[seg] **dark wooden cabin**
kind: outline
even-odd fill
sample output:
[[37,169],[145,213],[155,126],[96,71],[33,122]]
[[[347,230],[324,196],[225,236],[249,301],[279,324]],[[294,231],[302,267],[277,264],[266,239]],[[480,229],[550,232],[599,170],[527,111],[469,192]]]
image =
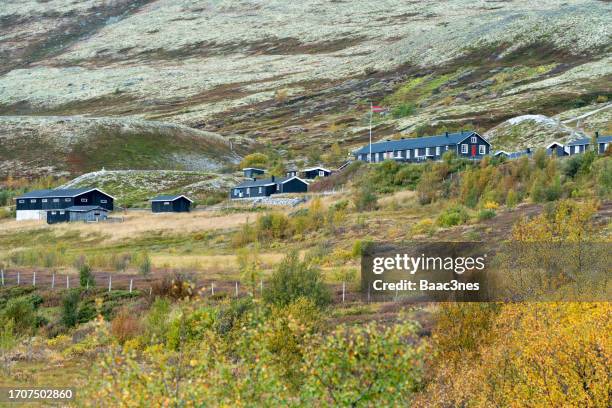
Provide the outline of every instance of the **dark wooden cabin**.
[[152,212],[156,213],[171,212],[189,212],[191,205],[193,201],[187,197],[183,195],[162,195],[156,197],[151,200],[151,204]]
[[98,206],[112,212],[115,198],[97,188],[80,188],[78,189],[62,189],[40,190],[32,191],[15,198],[16,202],[16,216],[17,220],[41,220],[46,218],[48,210],[62,210],[70,207],[79,206]]

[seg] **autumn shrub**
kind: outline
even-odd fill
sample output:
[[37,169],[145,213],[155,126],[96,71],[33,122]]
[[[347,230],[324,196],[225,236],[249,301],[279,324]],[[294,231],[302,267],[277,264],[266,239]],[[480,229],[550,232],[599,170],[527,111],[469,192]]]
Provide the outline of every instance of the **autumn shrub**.
[[352,251],[352,255],[353,257],[357,257],[362,256],[367,249],[372,245],[372,240],[365,238],[363,239],[357,239],[353,244]]
[[163,297],[177,300],[191,297],[194,293],[195,284],[190,276],[181,272],[176,272],[170,276],[166,275],[160,280],[153,282],[151,286],[151,292],[154,297]]
[[357,211],[370,211],[376,209],[377,205],[378,199],[372,187],[368,185],[362,185],[355,193],[353,196],[353,200],[355,207]]
[[12,320],[15,333],[20,334],[29,334],[36,328],[37,322],[37,315],[34,304],[29,297],[25,296],[13,298],[8,300],[0,312],[0,320],[7,322]]
[[266,291],[264,291],[264,298],[267,303],[279,306],[287,305],[301,297],[307,298],[313,301],[317,306],[322,307],[330,303],[331,299],[331,295],[328,289],[323,282],[322,275],[319,269],[308,261],[301,261],[297,252],[291,252],[280,263],[272,275]]
[[496,216],[496,214],[495,210],[491,209],[483,209],[478,212],[478,220],[480,221],[484,221],[492,218]]
[[300,391],[302,401],[308,405],[352,406],[407,406],[420,386],[423,373],[423,350],[416,339],[415,333],[419,326],[411,322],[403,322],[388,326],[379,326],[375,323],[356,326],[338,326],[331,333],[312,342],[304,354],[304,371],[308,374]]
[[264,242],[287,237],[289,234],[289,219],[285,214],[278,212],[273,212],[261,215],[257,218],[256,227],[256,234],[259,240]]
[[148,312],[144,318],[143,326],[143,335],[150,344],[161,343],[166,341],[167,335],[170,325],[170,321],[169,317],[171,309],[169,301],[164,298],[156,298],[152,304]]
[[443,227],[449,227],[458,225],[466,223],[469,219],[469,216],[466,210],[461,206],[454,206],[447,209],[439,215],[437,220],[437,224]]
[[419,221],[412,226],[411,230],[412,234],[417,235],[432,235],[436,230],[436,223],[432,219],[426,218]]
[[133,338],[141,334],[141,327],[140,322],[137,316],[135,316],[133,312],[126,308],[122,308],[111,322],[111,333],[119,343],[123,344],[128,340]]

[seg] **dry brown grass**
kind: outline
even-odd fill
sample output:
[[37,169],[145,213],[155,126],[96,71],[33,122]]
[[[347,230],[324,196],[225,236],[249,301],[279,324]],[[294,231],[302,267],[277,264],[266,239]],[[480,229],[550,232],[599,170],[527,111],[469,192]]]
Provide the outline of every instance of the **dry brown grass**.
[[124,222],[118,223],[68,223],[49,225],[42,221],[19,221],[11,220],[0,223],[0,232],[21,231],[44,228],[54,229],[59,236],[67,232],[77,231],[85,235],[93,233],[99,233],[109,241],[119,240],[132,237],[153,231],[170,231],[186,233],[210,230],[228,229],[237,227],[249,219],[253,220],[257,217],[251,213],[239,213],[223,215],[217,212],[207,211],[197,211],[192,213],[156,214],[148,212],[129,212],[125,214],[118,212],[114,213],[112,217],[123,217]]

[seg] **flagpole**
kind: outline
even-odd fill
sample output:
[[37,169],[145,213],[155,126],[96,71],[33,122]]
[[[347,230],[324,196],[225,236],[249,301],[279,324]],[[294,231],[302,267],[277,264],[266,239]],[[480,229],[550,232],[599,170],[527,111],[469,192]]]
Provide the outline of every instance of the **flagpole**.
[[372,103],[370,100],[370,111],[369,130],[369,161],[372,162],[372,108]]

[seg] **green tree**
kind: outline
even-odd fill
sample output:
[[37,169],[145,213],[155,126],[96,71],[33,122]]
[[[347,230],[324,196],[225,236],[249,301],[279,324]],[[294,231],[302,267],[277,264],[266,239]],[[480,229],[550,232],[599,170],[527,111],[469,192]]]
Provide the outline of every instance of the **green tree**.
[[61,321],[64,326],[69,327],[73,327],[77,324],[78,320],[78,309],[80,301],[80,290],[73,289],[68,292],[64,297],[62,303]]
[[307,298],[320,307],[326,306],[331,300],[331,295],[328,289],[324,284],[320,270],[315,266],[305,261],[301,261],[297,252],[293,251],[288,254],[281,262],[273,274],[271,278],[266,291],[264,291],[264,298],[267,303],[282,306],[288,305],[301,297]]
[[80,266],[79,271],[79,278],[80,286],[84,288],[87,287],[93,287],[95,286],[95,282],[93,274],[91,268],[88,264],[85,263]]
[[10,363],[9,354],[13,348],[17,345],[17,337],[15,331],[15,324],[13,319],[0,319],[0,351],[2,359],[3,367],[7,374],[10,374]]
[[22,296],[10,299],[9,300],[0,312],[0,319],[4,321],[13,321],[14,331],[18,334],[29,334],[36,326],[37,316],[34,304],[29,296]]
[[353,197],[353,201],[357,211],[370,211],[376,209],[378,200],[373,188],[368,184],[363,184],[356,192]]
[[141,255],[139,263],[139,271],[142,276],[146,278],[150,277],[152,265],[151,259],[148,253],[149,252],[144,251]]

